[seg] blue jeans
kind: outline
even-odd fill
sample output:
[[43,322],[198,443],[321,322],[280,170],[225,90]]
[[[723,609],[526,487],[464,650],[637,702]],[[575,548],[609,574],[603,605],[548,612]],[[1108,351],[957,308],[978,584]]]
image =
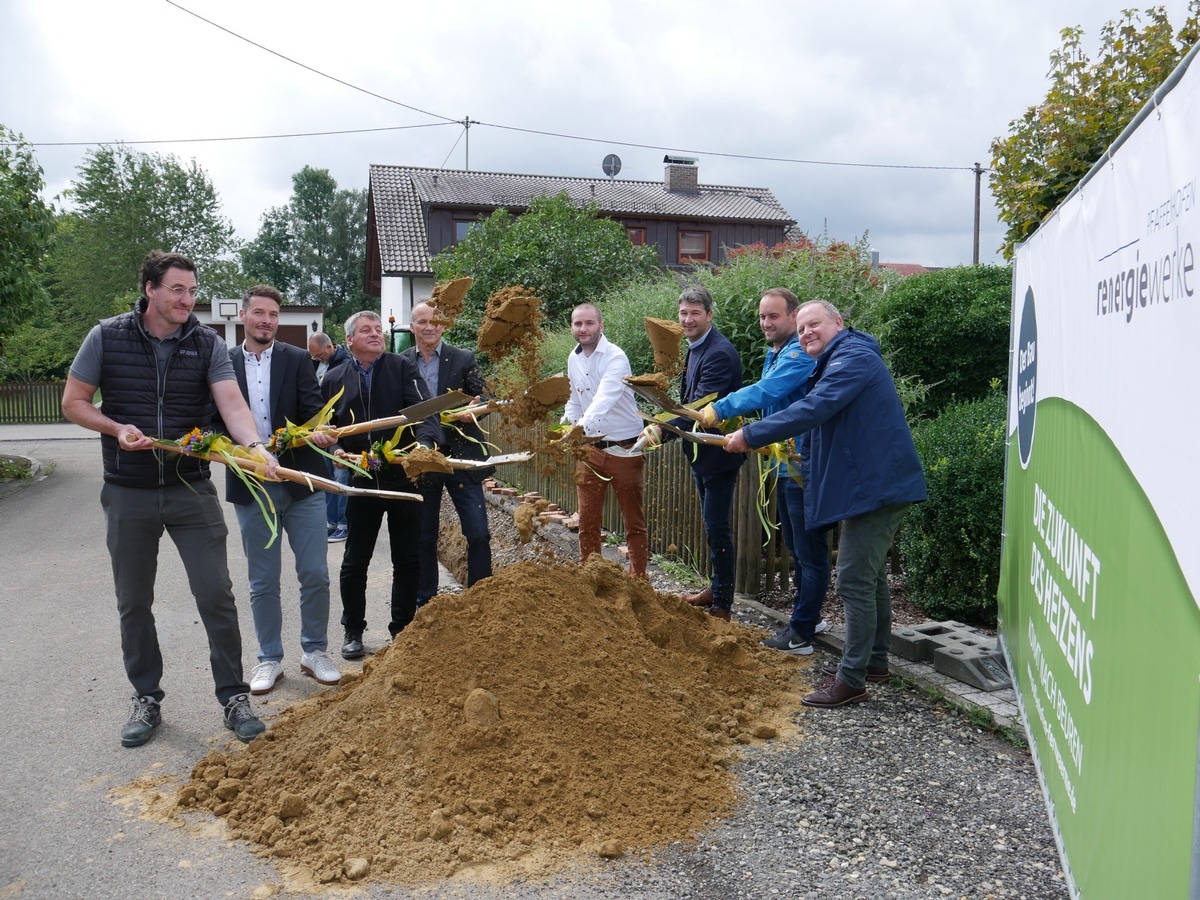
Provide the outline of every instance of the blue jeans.
[[890,647],[892,612],[886,567],[888,551],[895,533],[911,504],[899,503],[842,521],[839,542],[836,590],[844,605],[846,631],[843,655],[838,671],[839,680],[856,689],[865,688],[867,665],[886,669]]
[[[325,492],[326,514],[327,528],[346,528],[346,495],[333,492]],[[350,481],[350,470],[343,467],[334,465],[331,461],[326,460],[326,465],[329,476],[340,484],[348,485]]]
[[[261,483],[269,494],[278,514],[280,528],[286,535],[295,557],[295,568],[300,590],[300,644],[304,652],[326,650],[330,597],[330,582],[327,564],[327,534],[325,524],[325,503],[319,491],[295,499],[284,484]],[[251,608],[258,644],[258,661],[282,661],[284,654],[282,639],[281,580],[281,535],[267,548],[270,533],[258,505],[253,502],[234,506],[248,568]]]
[[482,485],[464,472],[457,471],[452,474],[428,473],[418,479],[418,488],[424,499],[421,505],[420,571],[417,595],[417,605],[423,605],[438,592],[438,564],[437,549],[440,526],[440,512],[443,487],[449,493],[459,518],[463,535],[467,542],[467,587],[493,574],[486,506]]
[[734,589],[735,561],[731,520],[733,498],[739,469],[709,475],[693,474],[699,496],[709,551],[712,591],[715,605],[726,610],[731,609]]
[[[340,572],[340,587],[343,612],[341,621],[347,632],[361,634],[366,628],[366,592],[369,567],[384,517],[387,517],[392,570],[389,633],[394,636],[413,620],[415,614],[419,565],[418,552],[421,510],[416,501],[392,500],[367,496],[348,497],[346,514],[349,531]],[[411,485],[398,488],[411,490]]]
[[106,522],[107,546],[111,557],[125,669],[137,696],[149,696],[161,701],[165,695],[160,684],[163,672],[163,661],[152,610],[160,540],[165,530],[177,547],[207,636],[216,697],[222,705],[249,688],[243,678],[241,637],[232,585],[228,569],[226,547],[228,531],[214,484],[207,479],[188,484],[179,483],[155,489],[133,488],[104,483],[100,494]]
[[803,487],[792,478],[782,474],[777,482],[776,495],[784,542],[793,559],[795,588],[790,626],[793,631],[809,641],[813,639],[815,626],[820,622],[822,605],[828,588],[830,568],[827,538],[828,528],[805,529]]

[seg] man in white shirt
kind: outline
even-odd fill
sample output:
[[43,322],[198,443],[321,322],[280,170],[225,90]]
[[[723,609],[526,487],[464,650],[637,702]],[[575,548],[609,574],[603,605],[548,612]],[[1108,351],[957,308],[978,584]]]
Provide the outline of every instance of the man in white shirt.
[[643,503],[644,456],[619,456],[607,451],[611,448],[630,448],[643,430],[633,392],[622,379],[632,373],[626,354],[604,337],[602,316],[596,306],[585,302],[574,308],[571,319],[572,332],[578,344],[569,356],[567,370],[570,383],[570,396],[566,404],[563,422],[581,426],[585,434],[592,436],[602,435],[603,439],[589,448],[587,457],[576,464],[576,478],[579,519],[580,562],[601,551],[600,534],[605,493],[610,486],[614,491],[624,520],[631,575],[646,579],[648,552]]

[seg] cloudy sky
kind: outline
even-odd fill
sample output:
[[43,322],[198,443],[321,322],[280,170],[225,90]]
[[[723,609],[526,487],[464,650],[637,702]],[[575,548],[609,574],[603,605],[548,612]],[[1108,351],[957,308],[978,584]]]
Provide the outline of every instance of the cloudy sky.
[[[52,197],[68,186],[90,144],[120,140],[146,151],[194,159],[208,172],[240,237],[251,239],[265,210],[290,198],[292,174],[305,165],[328,169],[341,187],[365,188],[370,163],[405,164],[502,172],[603,177],[601,162],[612,151],[623,159],[621,179],[661,179],[664,152],[699,157],[700,182],[768,187],[807,232],[851,240],[865,233],[883,260],[943,266],[971,262],[975,163],[989,164],[991,140],[1046,93],[1048,60],[1064,26],[1082,26],[1088,51],[1094,55],[1103,23],[1119,14],[1125,0],[845,0],[841,2],[560,2],[458,0],[436,3],[281,0],[0,0],[0,122],[32,142]],[[1002,235],[984,178],[980,258],[994,262]],[[1186,0],[1164,3],[1176,28],[1186,15]]]

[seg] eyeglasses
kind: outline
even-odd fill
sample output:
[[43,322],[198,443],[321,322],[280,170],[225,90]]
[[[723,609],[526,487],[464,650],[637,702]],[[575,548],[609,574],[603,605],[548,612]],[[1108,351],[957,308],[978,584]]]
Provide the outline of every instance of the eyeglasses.
[[165,287],[163,288],[175,298],[178,299],[186,295],[194,299],[198,296],[198,287],[193,287],[189,288],[184,286],[176,285],[177,286]]

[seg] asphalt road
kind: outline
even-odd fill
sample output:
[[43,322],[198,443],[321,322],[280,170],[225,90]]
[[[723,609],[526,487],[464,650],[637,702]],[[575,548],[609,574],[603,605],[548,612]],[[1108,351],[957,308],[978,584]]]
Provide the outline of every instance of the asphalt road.
[[[19,439],[34,430],[0,425],[0,453],[36,457],[49,471],[49,476],[6,492],[0,500],[0,544],[4,574],[0,599],[8,626],[0,659],[9,689],[0,693],[0,716],[7,736],[0,763],[0,898],[201,897],[252,897],[281,884],[278,875],[242,844],[223,840],[212,817],[199,817],[185,829],[139,818],[140,806],[128,799],[126,788],[138,779],[163,779],[164,790],[172,790],[210,748],[232,743],[213,692],[206,640],[178,555],[165,535],[160,552],[155,611],[165,665],[163,722],[150,744],[129,750],[119,744],[119,732],[129,713],[131,689],[123,671],[114,594],[99,499],[102,472],[98,439],[70,426],[53,426],[68,437]],[[253,701],[264,718],[322,688],[299,672],[297,604],[284,602],[285,677],[271,694]],[[257,660],[246,588],[246,570],[231,506],[225,504],[230,532],[229,563],[238,603],[246,674]],[[385,609],[367,610],[377,627],[365,635],[369,650],[387,639]],[[344,669],[351,667],[337,656],[341,638],[335,589],[330,635],[335,661]],[[344,545],[330,545],[330,569],[336,574]],[[292,556],[284,544],[285,599]],[[381,585],[370,597],[387,596]]]

